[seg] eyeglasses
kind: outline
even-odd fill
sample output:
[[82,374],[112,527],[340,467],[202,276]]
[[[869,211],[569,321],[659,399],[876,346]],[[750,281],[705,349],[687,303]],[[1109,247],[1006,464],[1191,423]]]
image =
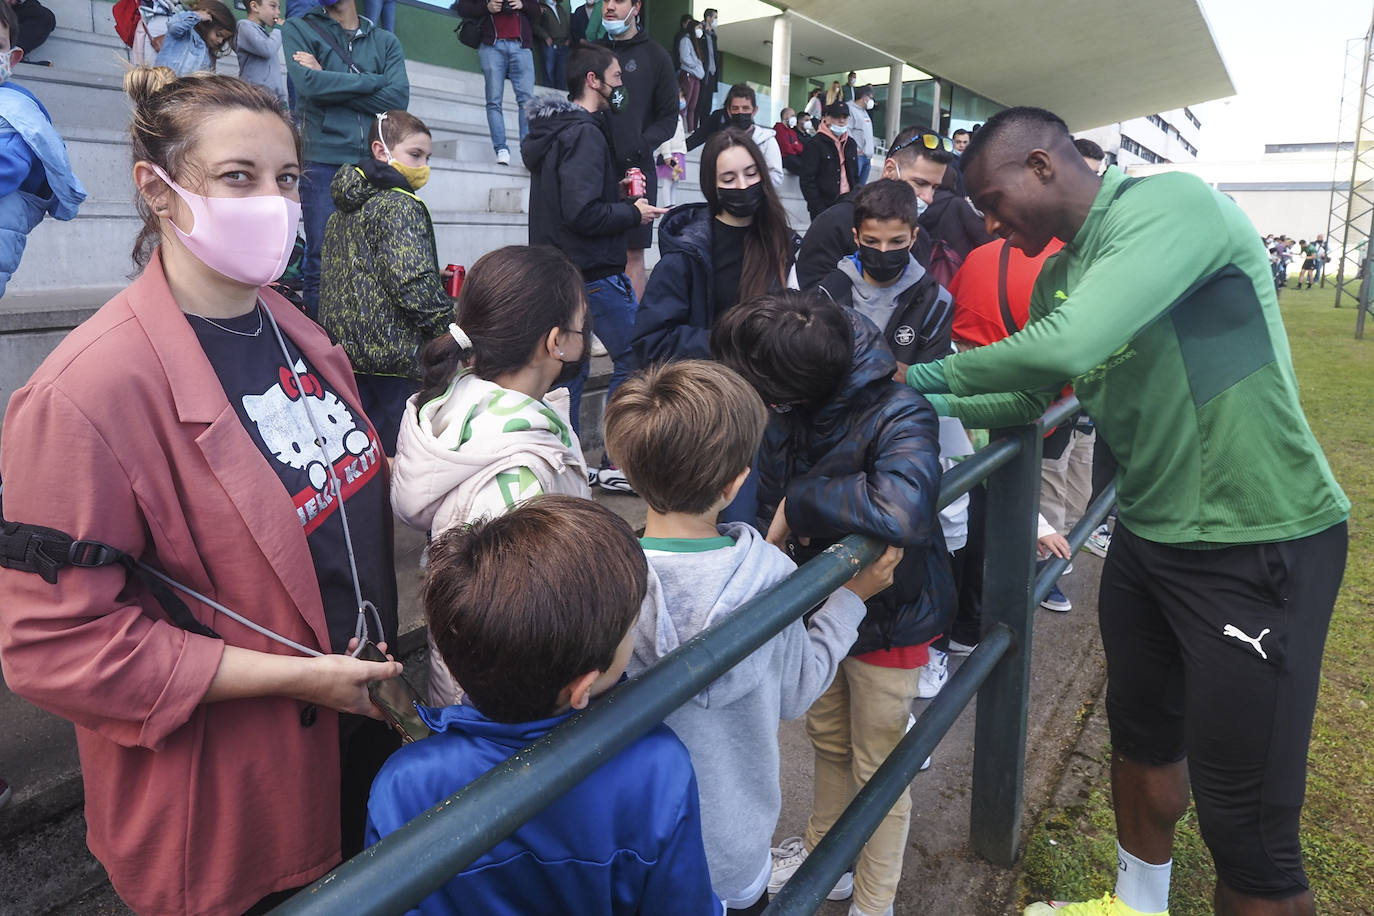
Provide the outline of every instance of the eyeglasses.
[[920,143],[928,150],[943,149],[948,152],[953,152],[952,141],[947,137],[934,133],[926,132],[912,137],[905,141],[896,145],[887,152],[887,157],[890,158],[902,150]]

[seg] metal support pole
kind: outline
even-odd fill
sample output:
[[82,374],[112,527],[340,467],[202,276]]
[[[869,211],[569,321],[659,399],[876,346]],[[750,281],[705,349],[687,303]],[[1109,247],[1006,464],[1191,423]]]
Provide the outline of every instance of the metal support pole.
[[1018,852],[1023,793],[1030,671],[1036,517],[1039,504],[1042,432],[1036,425],[1002,432],[1020,445],[1018,456],[988,477],[988,505],[996,507],[1000,524],[986,526],[985,546],[983,618],[984,634],[1001,624],[1011,630],[1013,645],[978,693],[972,785],[970,834],[972,849],[994,864],[1010,868]]
[[785,13],[775,17],[773,21],[771,61],[771,88],[772,106],[767,123],[771,125],[779,120],[782,109],[789,106],[790,86],[790,71],[792,23]]
[[903,82],[902,78],[904,65],[900,63],[895,63],[889,67],[889,79],[887,99],[886,126],[886,133],[884,139],[885,148],[889,148],[892,142],[902,130],[902,100]]
[[939,133],[941,124],[941,98],[942,84],[940,79],[936,76],[933,80],[932,111],[930,128],[932,132]]

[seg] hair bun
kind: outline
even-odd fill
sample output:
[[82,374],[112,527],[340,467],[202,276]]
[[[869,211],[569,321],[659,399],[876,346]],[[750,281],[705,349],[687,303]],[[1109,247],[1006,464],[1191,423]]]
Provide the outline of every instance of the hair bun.
[[138,108],[146,105],[152,97],[179,78],[171,68],[163,66],[136,66],[125,72],[123,83],[124,90]]

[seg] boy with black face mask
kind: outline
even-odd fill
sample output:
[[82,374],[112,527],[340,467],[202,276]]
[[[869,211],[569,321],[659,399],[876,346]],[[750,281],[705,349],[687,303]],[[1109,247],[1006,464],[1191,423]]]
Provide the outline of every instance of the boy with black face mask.
[[918,235],[916,194],[908,183],[892,179],[883,179],[863,187],[854,198],[854,238],[858,251],[840,260],[836,268],[819,284],[818,290],[836,302],[862,314],[883,331],[882,338],[901,366],[931,361],[949,355],[954,308],[951,294],[937,283],[910,251]]

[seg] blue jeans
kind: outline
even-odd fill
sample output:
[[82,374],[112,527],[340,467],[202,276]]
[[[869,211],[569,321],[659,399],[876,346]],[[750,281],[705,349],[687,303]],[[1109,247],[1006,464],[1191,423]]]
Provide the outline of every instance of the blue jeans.
[[396,0],[365,0],[363,15],[374,23],[378,27],[394,33]]
[[552,46],[544,45],[542,49],[546,86],[566,92],[567,86],[566,62],[568,49],[566,44],[556,43]]
[[494,150],[508,149],[503,108],[503,96],[506,78],[510,79],[516,95],[520,136],[522,141],[529,131],[525,107],[533,96],[534,65],[532,52],[513,39],[498,39],[493,45],[482,44],[479,48],[479,60],[485,79],[486,113],[491,138]]
[[[584,289],[593,332],[604,344],[613,362],[613,371],[607,393],[608,399],[632,369],[632,347],[634,322],[638,305],[627,275],[621,273],[607,278],[586,283]],[[580,434],[580,403],[588,372],[584,370],[581,375],[568,384],[571,417],[574,430]]]
[[861,154],[858,157],[858,180],[860,185],[867,184],[871,166],[871,159]]
[[302,217],[306,234],[303,265],[303,301],[307,316],[318,322],[322,243],[328,218],[336,210],[330,191],[330,185],[340,165],[308,161],[304,165],[300,187]]

